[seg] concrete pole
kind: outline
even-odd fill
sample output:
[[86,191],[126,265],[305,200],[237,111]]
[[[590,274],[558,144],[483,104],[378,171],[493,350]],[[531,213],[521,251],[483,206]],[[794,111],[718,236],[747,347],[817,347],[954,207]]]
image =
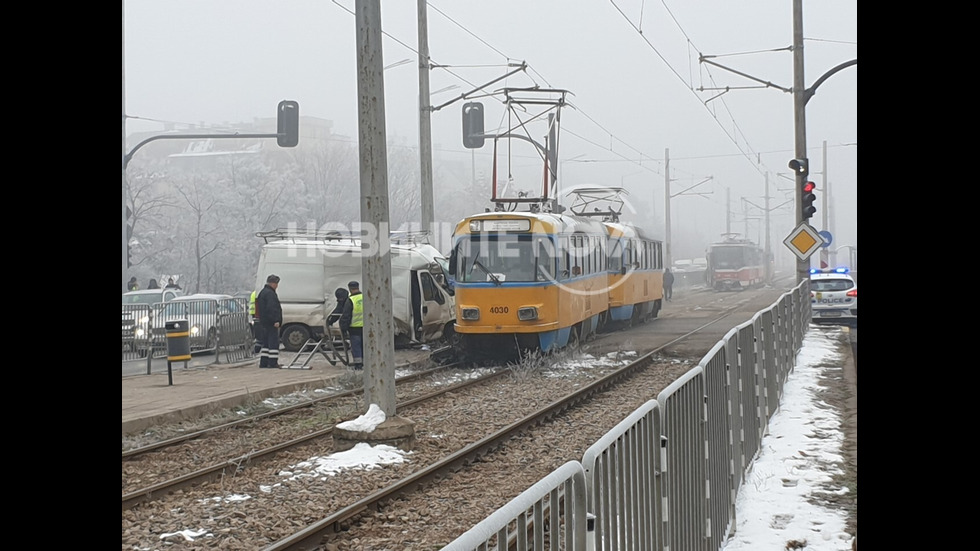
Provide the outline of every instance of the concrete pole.
[[726,234],[731,234],[731,213],[730,188],[726,188]]
[[665,198],[664,202],[665,206],[665,238],[664,249],[665,267],[672,267],[671,227],[670,196],[670,187],[669,148],[665,148]]
[[765,265],[766,263],[765,273],[766,283],[771,285],[773,276],[772,269],[772,262],[770,216],[770,196],[768,172],[765,175],[765,195],[764,199],[765,209],[765,244],[764,248],[765,254]]
[[[829,220],[829,224],[828,228],[837,243],[840,239],[836,231],[836,208],[831,208],[831,204],[835,206],[835,202],[832,193],[832,184],[828,179],[827,186],[827,208]],[[834,267],[838,266],[836,252],[831,250],[831,266]]]
[[384,88],[380,0],[355,0],[355,10],[357,30],[356,43],[357,52],[360,179],[360,206],[362,237],[362,291],[364,295],[364,384],[366,405],[375,404],[389,417],[394,416],[396,403],[395,386],[394,338],[391,290],[391,270],[389,232],[390,226],[388,195]]
[[[828,198],[830,191],[828,180],[827,165],[827,143],[825,139],[822,143],[822,169],[821,173],[823,181],[823,191],[821,194],[822,226],[823,230],[830,231],[828,214]],[[832,267],[829,261],[829,246],[820,249],[821,267]]]
[[749,239],[749,219],[748,206],[747,202],[743,196],[741,203],[742,203],[744,232],[743,236],[745,239]]
[[[807,159],[805,112],[805,92],[803,30],[802,0],[793,0],[793,50],[794,72],[793,80],[795,153],[795,159]],[[795,179],[796,183],[796,219],[797,225],[804,222],[802,210],[802,186],[806,180],[797,172]],[[797,257],[797,282],[809,281],[810,259],[800,261]]]
[[434,221],[433,186],[431,124],[431,112],[429,82],[430,64],[427,41],[427,5],[426,0],[418,0],[417,4],[419,71],[419,104],[420,108],[419,145],[421,173],[421,230],[429,232]]

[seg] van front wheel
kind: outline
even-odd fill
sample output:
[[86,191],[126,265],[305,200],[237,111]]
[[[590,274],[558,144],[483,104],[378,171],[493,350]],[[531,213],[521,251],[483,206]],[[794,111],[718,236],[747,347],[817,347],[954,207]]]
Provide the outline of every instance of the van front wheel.
[[310,338],[310,332],[308,328],[302,325],[291,324],[282,329],[280,337],[285,350],[291,352],[297,352],[301,350],[303,346]]

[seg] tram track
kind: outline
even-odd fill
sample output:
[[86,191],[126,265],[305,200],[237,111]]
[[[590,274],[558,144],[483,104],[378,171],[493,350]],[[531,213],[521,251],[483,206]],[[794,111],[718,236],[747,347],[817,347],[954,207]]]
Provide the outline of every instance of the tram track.
[[[288,525],[305,524],[304,528],[286,534],[282,528],[283,521],[279,521],[279,528],[262,532],[250,541],[268,544],[267,549],[315,549],[321,541],[347,539],[351,531],[362,525],[372,525],[381,517],[388,518],[392,515],[391,506],[406,499],[415,499],[435,491],[447,481],[465,479],[474,467],[500,463],[501,470],[509,468],[498,458],[524,456],[524,452],[516,453],[507,450],[516,443],[546,439],[547,429],[535,428],[550,425],[575,425],[581,422],[569,420],[581,406],[597,400],[597,396],[621,393],[623,388],[632,386],[623,383],[654,363],[661,366],[662,384],[667,385],[675,377],[690,368],[689,364],[670,365],[678,360],[656,360],[657,353],[728,317],[738,306],[734,306],[724,311],[714,312],[711,318],[693,331],[663,343],[627,366],[607,373],[595,374],[595,381],[570,381],[567,386],[570,390],[560,400],[533,398],[520,414],[510,418],[505,422],[488,419],[484,422],[502,425],[483,431],[477,438],[451,445],[447,443],[435,456],[426,455],[421,451],[412,472],[395,480],[368,482],[372,476],[362,473],[350,478],[344,475],[338,475],[326,483],[329,487],[322,491],[327,502],[317,506],[317,510],[334,511],[317,519],[310,518],[308,513],[299,514],[302,520],[292,519]],[[422,420],[420,424],[433,427],[435,433],[446,423],[450,425],[470,425],[471,432],[481,432],[474,417],[466,417],[468,412],[481,410],[480,402],[498,403],[496,396],[514,392],[498,378],[500,388],[487,384],[481,392],[494,396],[490,400],[476,392],[463,398],[466,391],[457,388],[427,402],[416,411],[406,404],[399,404],[399,410]],[[594,416],[610,416],[611,424],[636,407],[632,404],[625,404],[620,407],[601,406]],[[500,484],[509,486],[533,483],[534,471],[529,471],[521,477],[512,476]],[[216,491],[201,480],[185,491],[200,499],[202,494]],[[167,497],[160,494],[162,502],[159,507],[172,507],[175,498],[186,506],[192,495]],[[249,487],[248,481],[237,481],[232,484],[222,484],[222,491],[229,492],[234,487]],[[154,511],[161,510],[151,503],[134,502],[132,506],[137,512],[149,506]],[[142,511],[139,516],[146,519],[154,515],[150,511]],[[288,464],[289,458],[281,457],[272,463]],[[515,385],[524,389],[528,386],[541,386],[541,380],[531,385]],[[404,468],[391,468],[387,478]],[[480,515],[488,511],[478,508],[473,514]],[[406,513],[403,518],[412,518],[417,513]],[[587,435],[594,441],[600,433]],[[342,497],[336,493],[340,487],[344,488]],[[508,398],[517,401],[522,398],[515,395]],[[461,412],[462,417],[455,418],[453,412]],[[678,369],[679,373],[668,373],[669,369]],[[228,482],[228,474],[218,477]],[[485,507],[499,507],[500,502]],[[139,525],[138,519],[134,519],[131,524]],[[237,478],[240,473],[232,472],[232,476]],[[441,416],[454,417],[444,421]],[[124,527],[128,524],[124,513]],[[544,379],[545,384],[551,384],[549,379]],[[611,394],[609,389],[619,389]],[[178,493],[176,486],[171,492]],[[353,546],[360,549],[373,548]]]
[[723,320],[737,307],[732,307],[721,313],[715,318],[687,334],[663,344],[623,367],[605,375],[599,379],[531,413],[496,432],[485,437],[373,494],[368,496],[290,536],[265,547],[262,551],[305,551],[319,548],[323,539],[346,530],[342,530],[343,526],[370,512],[380,512],[385,504],[393,502],[406,494],[436,484],[473,465],[483,462],[495,453],[506,453],[505,448],[512,439],[533,430],[547,430],[546,426],[566,413],[600,394],[625,383],[642,371],[650,367],[656,354],[695,333]]
[[[277,419],[284,415],[345,399],[351,399],[363,391],[363,387],[329,396],[321,397],[312,402],[298,404],[251,418],[225,424],[134,450],[123,454],[124,474],[127,462],[140,461],[139,471],[170,478],[142,487],[127,487],[125,475],[123,482],[122,509],[126,510],[138,504],[175,491],[236,472],[285,450],[331,436],[336,424],[293,438],[281,440],[276,443],[219,461],[214,461],[207,467],[177,474],[167,470],[175,463],[169,459],[147,459],[152,452],[158,454],[192,440],[215,439],[223,432],[248,425],[259,433],[267,430],[254,425]],[[405,399],[398,404],[398,408],[406,408],[449,392],[488,381],[505,374],[504,370],[496,370],[481,376],[447,386],[435,384],[436,390]],[[428,376],[450,369],[454,365],[446,365],[399,378],[395,383],[404,385],[409,382],[422,380]],[[248,439],[235,435],[225,435],[224,440],[231,440],[235,450]],[[337,423],[355,418],[358,414],[351,414]],[[219,448],[225,444],[214,444]],[[184,465],[178,460],[177,465]]]

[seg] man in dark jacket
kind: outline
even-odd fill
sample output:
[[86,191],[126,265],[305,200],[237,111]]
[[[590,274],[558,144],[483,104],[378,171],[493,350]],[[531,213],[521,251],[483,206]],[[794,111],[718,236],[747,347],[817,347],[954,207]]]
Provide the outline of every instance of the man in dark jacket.
[[363,368],[363,327],[364,323],[363,306],[363,298],[357,281],[352,281],[347,284],[351,296],[347,299],[339,322],[342,330],[349,335],[352,357],[352,369],[359,370]]
[[282,319],[282,308],[276,292],[280,279],[277,275],[272,274],[267,277],[267,282],[256,298],[256,313],[261,330],[262,345],[260,351],[260,368],[281,368],[278,362],[280,342],[279,338]]
[[342,315],[349,296],[349,290],[342,288],[337,288],[335,291],[336,304],[334,308],[327,318],[327,325],[330,326],[339,321]]
[[666,301],[671,301],[672,297],[672,288],[674,281],[674,275],[669,268],[666,268],[663,277],[663,296]]

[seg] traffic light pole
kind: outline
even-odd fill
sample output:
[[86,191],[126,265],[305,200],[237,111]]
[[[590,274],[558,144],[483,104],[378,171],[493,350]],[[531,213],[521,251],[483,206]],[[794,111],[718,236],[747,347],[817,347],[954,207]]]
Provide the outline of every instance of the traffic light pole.
[[[153,141],[167,139],[223,139],[264,138],[276,138],[279,147],[294,147],[298,144],[299,136],[299,107],[297,102],[290,100],[283,100],[278,104],[277,125],[277,133],[255,134],[169,134],[152,136],[140,142],[130,151],[126,153],[125,77],[123,79],[122,126],[122,273],[123,289],[126,290],[126,278],[129,265],[129,243],[131,230],[127,214],[128,208],[128,196],[127,167],[134,154],[145,145]],[[123,72],[126,64],[123,63]]]
[[[803,24],[802,7],[802,0],[793,0],[793,31],[794,75],[793,80],[795,155],[795,159],[807,159],[806,138],[805,107],[807,99],[804,74]],[[803,203],[803,187],[809,174],[796,169],[796,219],[797,225],[804,222]],[[809,280],[809,259],[803,260],[797,259],[797,283]]]

